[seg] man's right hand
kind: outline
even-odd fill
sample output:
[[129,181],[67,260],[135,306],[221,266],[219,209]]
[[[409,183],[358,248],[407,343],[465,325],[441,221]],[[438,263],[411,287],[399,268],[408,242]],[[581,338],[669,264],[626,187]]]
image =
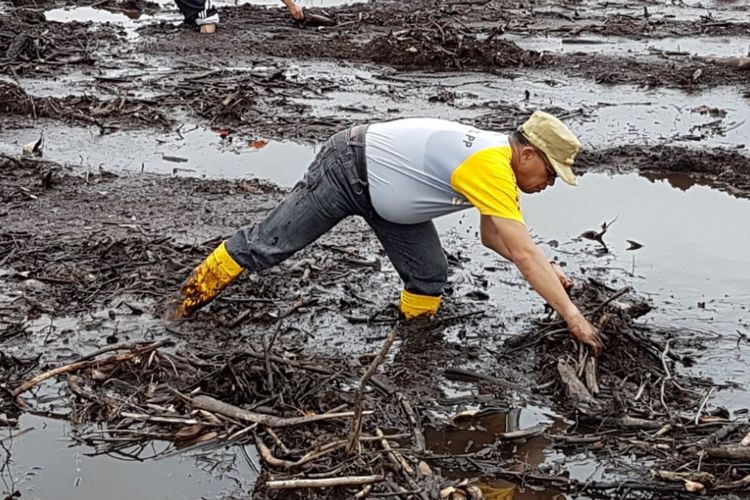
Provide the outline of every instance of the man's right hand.
[[572,317],[566,320],[568,328],[572,336],[581,342],[589,346],[593,351],[596,356],[600,355],[604,348],[602,341],[596,328],[579,312]]

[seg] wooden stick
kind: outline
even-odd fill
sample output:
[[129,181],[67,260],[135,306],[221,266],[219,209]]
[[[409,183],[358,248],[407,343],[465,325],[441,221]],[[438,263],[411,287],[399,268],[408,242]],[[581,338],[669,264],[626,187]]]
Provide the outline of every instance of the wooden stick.
[[171,417],[155,416],[146,414],[126,412],[121,412],[120,417],[141,421],[145,421],[157,423],[177,424],[184,425],[194,425],[198,424],[207,425],[212,425],[208,423],[200,421],[196,419],[190,418]]
[[[687,447],[689,452],[696,453],[716,443],[720,442],[737,430],[740,426],[740,424],[736,422],[732,422],[723,426],[716,431],[701,439],[691,446]],[[750,449],[748,449],[748,455],[750,458]]]
[[[381,445],[386,452],[389,460],[394,466],[398,470],[401,472],[407,483],[412,490],[420,490],[419,486],[413,478],[414,470],[409,463],[405,460],[401,454],[393,450],[382,432],[379,428],[376,428],[376,434],[381,440]],[[417,494],[421,500],[429,500],[429,497],[425,491],[421,491]]]
[[565,387],[568,395],[573,401],[575,407],[584,413],[589,414],[594,410],[599,409],[599,404],[590,393],[585,385],[578,377],[575,369],[562,359],[558,359],[558,372]]
[[403,457],[399,452],[392,450],[392,449],[381,429],[377,428],[375,429],[376,435],[380,440],[382,448],[386,451],[389,459],[393,465],[402,470],[405,474],[412,475],[414,474],[414,469]]
[[511,440],[522,439],[542,435],[546,431],[549,426],[542,424],[523,429],[501,433],[496,436],[498,440]]
[[718,490],[727,490],[742,489],[747,488],[750,484],[750,475],[746,475],[746,476],[736,481],[724,483],[718,485],[713,489]]
[[[287,427],[301,425],[319,421],[343,418],[348,418],[354,416],[354,412],[345,412],[286,418],[252,412],[244,409],[218,400],[209,396],[202,395],[189,399],[190,404],[195,408],[208,411],[247,422],[261,424],[270,427]],[[371,412],[364,412],[367,414],[373,413]]]
[[628,415],[623,416],[616,421],[622,426],[628,428],[646,430],[660,430],[664,424],[662,422],[651,420],[632,417]]
[[720,458],[746,461],[750,460],[750,447],[738,445],[726,445],[712,448],[708,448],[705,450],[709,457]]
[[402,392],[397,392],[397,398],[406,414],[410,424],[414,441],[414,445],[417,452],[420,453],[424,452],[426,448],[426,443],[423,431],[412,405],[407,401]]
[[597,365],[596,358],[592,357],[589,357],[586,362],[584,368],[584,373],[586,385],[590,391],[593,396],[596,396],[600,391],[596,373],[597,369]]
[[453,367],[449,367],[444,370],[444,373],[447,378],[462,379],[472,379],[478,381],[489,382],[506,388],[510,388],[523,391],[524,390],[528,390],[528,386],[486,375],[466,369]]
[[344,486],[353,486],[369,484],[383,481],[384,477],[380,475],[373,475],[369,476],[353,476],[333,478],[315,479],[272,480],[266,482],[266,487],[271,490],[310,488],[322,488]]
[[164,346],[174,345],[171,340],[161,340],[136,349],[128,353],[123,353],[101,360],[91,360],[79,361],[53,369],[38,375],[21,385],[13,391],[13,397],[15,398],[34,387],[40,383],[48,379],[62,374],[69,373],[92,367],[115,363],[121,363]]
[[369,380],[375,373],[380,365],[384,360],[399,331],[398,323],[391,331],[386,339],[380,352],[372,362],[361,379],[355,394],[354,403],[354,416],[352,420],[349,442],[347,449],[347,454],[353,454],[357,448],[359,443],[359,437],[361,430],[363,410],[364,389]]

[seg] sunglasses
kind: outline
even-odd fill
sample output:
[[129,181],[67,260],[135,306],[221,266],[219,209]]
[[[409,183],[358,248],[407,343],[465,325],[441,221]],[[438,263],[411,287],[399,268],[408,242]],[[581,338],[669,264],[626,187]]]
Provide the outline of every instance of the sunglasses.
[[545,153],[538,149],[537,148],[537,152],[542,159],[546,169],[551,179],[555,179],[558,175]]

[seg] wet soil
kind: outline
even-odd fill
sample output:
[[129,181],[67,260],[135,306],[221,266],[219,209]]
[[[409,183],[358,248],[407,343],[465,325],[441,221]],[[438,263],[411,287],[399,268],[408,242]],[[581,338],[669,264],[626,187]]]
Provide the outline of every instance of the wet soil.
[[[591,253],[573,297],[607,335],[608,351],[596,362],[572,340],[555,318],[487,306],[493,280],[520,289],[509,265],[486,266],[461,238],[445,238],[452,279],[443,308],[435,320],[398,324],[394,306],[401,285],[378,244],[361,221],[349,220],[278,268],[243,278],[192,320],[174,325],[160,319],[164,306],[193,267],[237,227],[259,221],[284,195],[286,189],[254,178],[208,179],[180,177],[186,158],[163,156],[175,165],[171,175],[156,175],[135,164],[126,174],[111,165],[48,161],[42,140],[38,156],[23,156],[15,143],[0,156],[0,330],[3,394],[0,423],[13,429],[25,411],[76,423],[75,439],[97,453],[139,458],[150,439],[165,440],[174,454],[191,447],[255,444],[262,453],[255,497],[289,498],[288,493],[267,490],[267,480],[382,474],[373,492],[431,498],[452,487],[453,499],[477,494],[459,478],[503,478],[573,494],[673,497],[685,494],[689,480],[711,496],[746,489],[749,471],[742,450],[731,448],[749,431],[746,412],[710,405],[711,392],[738,387],[691,371],[714,336],[672,325],[649,325],[650,302],[634,291],[611,287],[613,270],[597,264],[601,251]],[[353,123],[413,114],[453,117],[456,110],[473,112],[458,118],[492,130],[507,131],[519,125],[537,106],[591,128],[611,104],[591,99],[585,87],[571,100],[533,99],[538,81],[553,89],[570,80],[616,89],[627,84],[643,91],[672,89],[699,97],[717,85],[750,96],[743,53],[726,60],[676,50],[613,56],[586,50],[596,35],[646,42],[673,36],[746,38],[748,6],[736,1],[698,8],[681,2],[578,2],[573,6],[543,1],[494,1],[481,5],[458,2],[380,2],[317,10],[337,23],[324,27],[293,23],[284,11],[248,5],[221,7],[222,25],[213,36],[201,36],[149,2],[81,2],[111,11],[158,15],[133,32],[113,24],[45,22],[44,10],[63,6],[58,2],[17,2],[2,14],[0,124],[3,134],[69,127],[97,138],[122,134],[140,149],[135,133],[182,136],[187,121],[209,128],[223,141],[261,150],[270,138],[315,143]],[[648,137],[640,144],[587,146],[579,161],[583,172],[641,173],[653,179],[678,174],[741,198],[750,198],[750,164],[744,145],[728,139],[720,148],[701,143],[744,125],[722,121],[732,110],[706,103],[704,124],[674,133],[696,145],[688,148],[667,137]],[[201,394],[247,409],[287,419],[355,408],[359,381],[395,327],[399,336],[373,380],[363,384],[366,416],[358,455],[343,451],[340,441],[350,436],[348,419],[273,431],[201,406]],[[585,453],[614,470],[606,479],[570,479],[543,458],[553,448],[570,458]],[[487,99],[442,82],[458,73],[488,88],[503,81],[515,94]],[[559,37],[583,50],[567,54],[522,48],[514,40],[530,35]],[[555,415],[554,423],[521,426],[510,421],[514,409],[533,405]],[[35,375],[77,362],[83,364],[20,395],[13,393]],[[665,474],[695,469],[696,460],[710,477]],[[329,443],[339,443],[305,464],[296,462]],[[505,490],[483,486],[488,497],[518,490],[506,484]],[[399,455],[387,452],[377,430],[384,432]],[[349,498],[362,487],[333,490],[342,498]],[[312,490],[299,497],[331,498],[331,493]],[[676,105],[668,101],[646,103],[649,110]],[[470,437],[451,442],[452,432]]]
[[[449,479],[455,473],[513,478],[519,465],[506,446],[546,431],[546,427],[517,430],[494,443],[458,456],[427,452],[415,411],[434,428],[447,428],[444,418],[461,399],[446,398],[445,387],[452,379],[475,384],[484,403],[508,408],[508,396],[541,402],[577,419],[577,424],[560,428],[554,438],[568,446],[592,447],[604,454],[621,453],[632,429],[666,429],[673,449],[720,450],[746,431],[746,424],[728,420],[726,412],[690,426],[691,411],[701,412],[696,395],[716,384],[680,373],[695,360],[677,353],[687,347],[700,348],[700,341],[668,328],[660,331],[633,322],[651,308],[625,290],[618,293],[592,278],[573,298],[601,328],[609,347],[586,383],[597,399],[571,387],[571,375],[593,360],[571,340],[561,322],[548,318],[524,335],[506,343],[490,334],[501,317],[480,307],[487,295],[456,280],[438,317],[401,326],[386,297],[394,295],[379,263],[383,258],[372,237],[357,221],[348,221],[280,267],[244,279],[192,321],[176,324],[156,320],[182,279],[235,225],[256,222],[284,195],[281,189],[251,181],[211,181],[144,174],[122,177],[103,171],[85,176],[44,160],[3,158],[2,170],[11,181],[2,191],[5,207],[0,243],[5,298],[3,303],[4,381],[17,396],[31,375],[68,365],[67,385],[53,386],[71,406],[65,417],[83,427],[76,438],[101,454],[139,458],[145,434],[175,443],[165,456],[185,447],[249,442],[259,446],[268,471],[260,476],[255,497],[289,498],[265,489],[266,481],[286,479],[299,466],[308,475],[359,475],[376,472],[390,478],[384,491],[417,485],[431,499],[443,488],[468,488]],[[210,400],[185,395],[204,394],[236,407],[256,408],[279,418],[325,413],[353,405],[359,372],[369,365],[388,331],[398,334],[399,342],[368,394],[366,407],[375,413],[367,418],[363,436],[368,440],[383,428],[396,432],[400,455],[414,467],[424,461],[419,474],[395,470],[383,457],[378,439],[353,456],[342,450],[348,427],[337,422],[261,433],[218,418]],[[77,330],[53,328],[54,317],[99,314],[97,353],[120,349],[118,354],[95,361],[74,343]],[[36,414],[61,415],[43,401],[49,388],[36,392],[36,402],[4,398],[3,419],[11,424],[32,403]],[[336,329],[347,341],[367,345],[361,355],[343,355],[338,342],[315,342],[319,328]],[[665,456],[656,444],[642,446],[637,452],[663,468],[680,468],[693,452],[680,459]],[[704,480],[704,488],[741,489],[744,469],[738,465],[731,476]],[[445,334],[453,325],[487,340],[480,347]],[[646,481],[631,487],[672,494],[680,488]],[[32,357],[22,346],[42,334],[44,351]],[[561,487],[553,476],[527,471],[541,485]],[[458,276],[469,258],[451,254],[452,275]],[[84,431],[92,422],[117,427],[103,435]],[[52,320],[48,331],[35,330],[33,321],[48,317]],[[705,458],[703,471],[721,471],[721,464]],[[206,420],[187,418],[197,408],[207,411]],[[593,482],[587,488],[606,491],[616,486]],[[125,411],[117,401],[125,401],[138,412]],[[308,453],[321,453],[318,460],[305,459]],[[336,498],[350,496],[346,490],[336,490]],[[513,368],[502,362],[509,357],[516,359]],[[582,485],[572,482],[567,487],[575,491]]]
[[[671,20],[666,16],[658,21],[643,16],[643,7],[633,8],[634,15],[607,16],[605,22],[593,22],[598,9],[606,14],[606,7],[596,6],[574,10],[581,19],[591,14],[590,23],[567,24],[568,15],[538,14],[532,5],[514,8],[499,2],[491,2],[488,7],[435,6],[431,1],[405,4],[385,2],[372,5],[329,9],[325,12],[339,23],[337,27],[321,30],[295,30],[281,12],[270,13],[264,9],[248,5],[226,11],[227,25],[221,34],[201,44],[201,54],[225,54],[222,49],[228,42],[241,57],[260,55],[305,58],[325,58],[386,64],[399,69],[490,71],[511,77],[514,69],[528,67],[558,71],[569,76],[579,76],[603,83],[626,83],[650,88],[657,86],[695,90],[718,84],[747,85],[746,66],[744,70],[732,62],[693,57],[689,54],[663,53],[639,60],[588,54],[584,52],[568,54],[563,57],[522,49],[513,42],[501,39],[503,34],[562,34],[574,42],[579,35],[591,33],[645,39],[673,36],[746,36],[750,30],[750,22],[715,22],[708,17],[697,23]],[[143,30],[145,51],[154,53],[175,52],[183,54],[181,38],[190,35],[169,26],[152,26]],[[151,37],[159,42],[148,42]]]

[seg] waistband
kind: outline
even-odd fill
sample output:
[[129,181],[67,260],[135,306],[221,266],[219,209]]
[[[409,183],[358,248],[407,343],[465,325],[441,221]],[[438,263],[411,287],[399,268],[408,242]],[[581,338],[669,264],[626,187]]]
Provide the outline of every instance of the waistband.
[[362,124],[351,127],[348,131],[347,137],[348,139],[348,144],[352,149],[355,156],[355,161],[359,178],[366,184],[368,181],[365,150],[366,146],[366,132],[369,124]]

